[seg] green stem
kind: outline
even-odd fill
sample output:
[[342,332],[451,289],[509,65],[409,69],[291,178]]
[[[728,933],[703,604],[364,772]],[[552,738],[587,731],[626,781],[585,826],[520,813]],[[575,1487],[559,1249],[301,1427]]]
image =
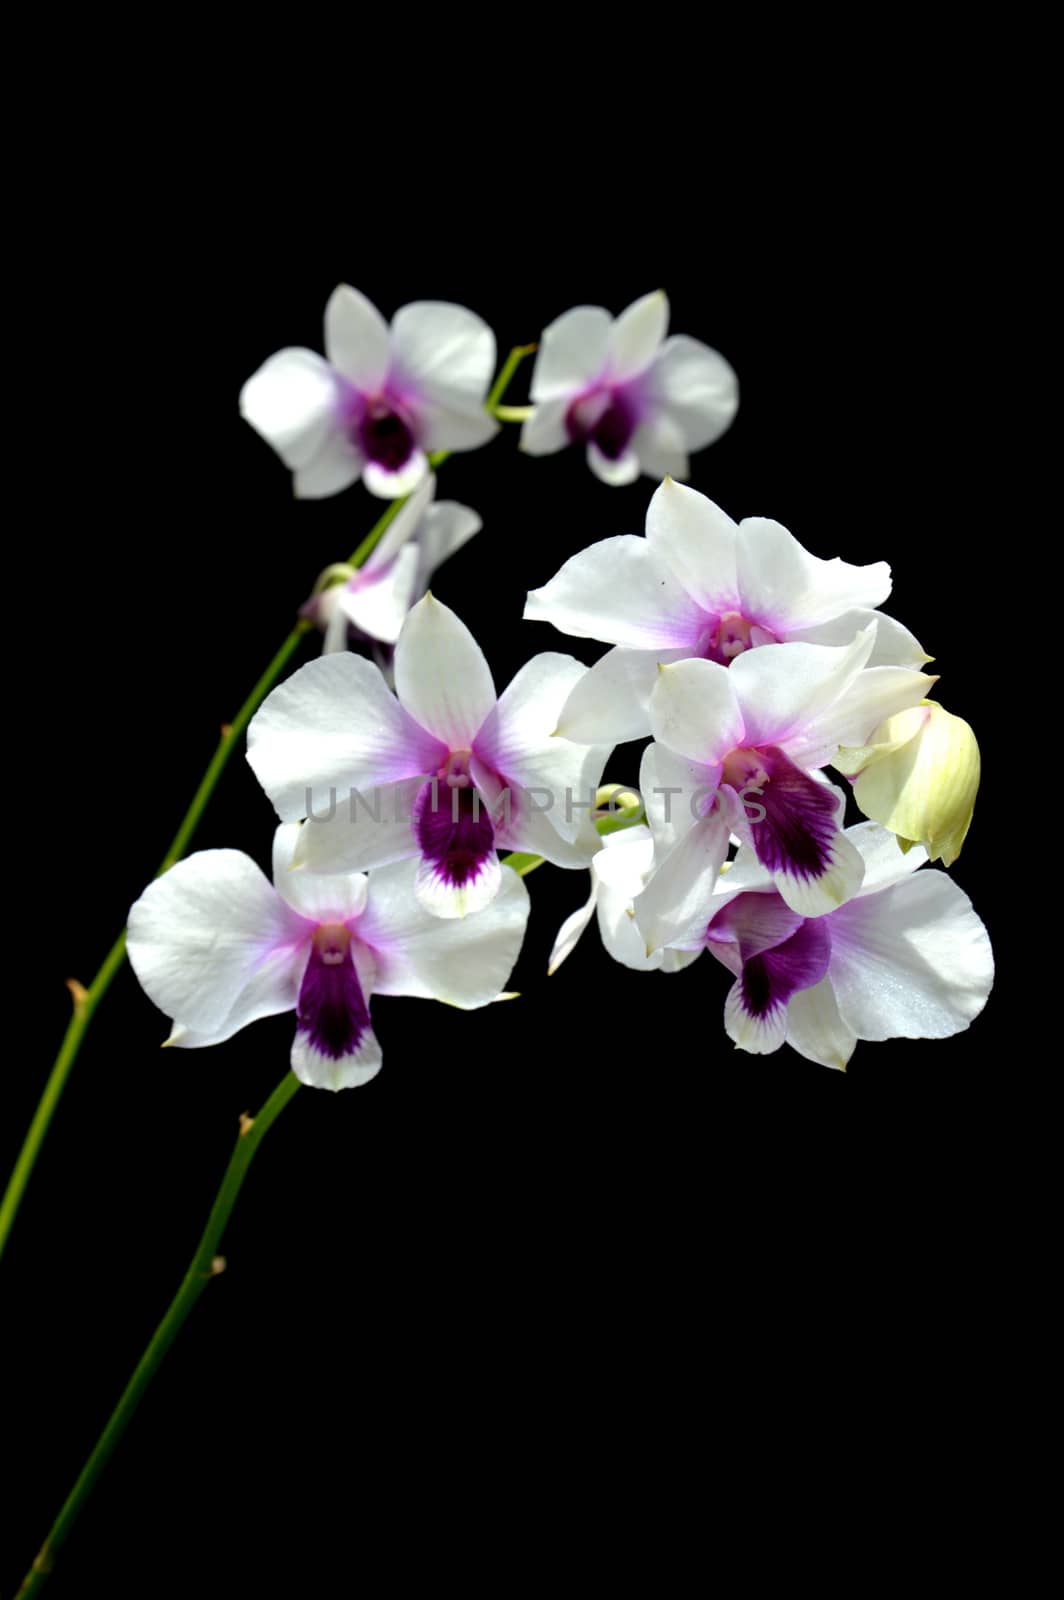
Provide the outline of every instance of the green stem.
[[35,1596],[43,1585],[90,1492],[103,1471],[158,1368],[206,1285],[224,1269],[225,1262],[216,1252],[247,1173],[264,1135],[299,1087],[299,1081],[289,1072],[254,1119],[241,1118],[241,1131],[200,1240],[182,1284],[156,1330],[92,1452],[61,1509],[18,1592],[18,1597]]
[[[118,937],[87,989],[72,985],[75,996],[74,1012],[53,1065],[0,1206],[0,1258],[3,1252],[47,1131],[93,1015],[123,963],[125,952],[125,932]],[[313,624],[301,619],[293,628],[222,735],[217,748],[155,876],[167,871],[186,852],[221,776],[257,709],[283,672]],[[372,551],[403,504],[403,500],[393,500],[353,554],[348,565],[360,566]],[[503,394],[522,360],[536,348],[533,344],[512,349],[484,404],[490,412]],[[436,451],[429,460],[434,467],[446,460],[450,451]]]

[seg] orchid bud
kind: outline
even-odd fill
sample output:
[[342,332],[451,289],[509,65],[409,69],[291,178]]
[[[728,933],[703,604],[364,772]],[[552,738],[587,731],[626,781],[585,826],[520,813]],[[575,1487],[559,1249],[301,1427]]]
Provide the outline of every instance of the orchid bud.
[[940,859],[948,868],[959,855],[972,818],[980,776],[980,754],[971,726],[936,703],[926,700],[885,720],[874,732],[866,748],[840,750],[832,765],[852,779],[855,799],[863,814],[897,835],[901,849],[906,852],[915,842],[924,845],[932,862]]

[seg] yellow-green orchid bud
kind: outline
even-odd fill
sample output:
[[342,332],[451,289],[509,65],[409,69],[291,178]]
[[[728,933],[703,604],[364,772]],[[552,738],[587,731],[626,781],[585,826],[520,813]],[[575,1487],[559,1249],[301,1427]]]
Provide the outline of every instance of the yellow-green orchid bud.
[[980,754],[971,726],[933,701],[926,701],[887,719],[874,732],[865,748],[840,750],[832,765],[854,780],[853,794],[863,814],[896,834],[903,852],[920,842],[931,860],[950,866],[959,855],[972,818],[980,776]]

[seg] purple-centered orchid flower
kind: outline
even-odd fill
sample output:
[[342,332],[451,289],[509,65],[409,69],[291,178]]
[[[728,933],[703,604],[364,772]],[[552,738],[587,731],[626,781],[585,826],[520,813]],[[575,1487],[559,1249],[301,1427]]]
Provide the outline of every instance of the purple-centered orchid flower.
[[340,579],[319,591],[302,607],[300,614],[315,622],[324,632],[323,653],[346,649],[349,628],[376,642],[391,645],[397,641],[404,619],[414,603],[426,593],[433,572],[482,528],[481,519],[473,510],[456,502],[435,502],[435,475],[428,475],[401,508],[361,568],[338,565],[323,575]]
[[370,492],[388,499],[408,494],[428,472],[428,455],[437,450],[464,451],[483,445],[496,434],[499,425],[483,408],[494,370],[496,350],[493,332],[480,318],[463,307],[443,302],[414,302],[398,310],[390,328],[370,301],[350,286],[340,285],[329,299],[325,314],[325,359],[306,348],[286,348],[271,356],[245,384],[239,397],[242,416],[270,443],[294,474],[295,494],[308,499],[333,495],[362,478]]
[[682,478],[688,475],[688,453],[709,446],[727,429],[739,405],[736,373],[718,352],[686,336],[665,337],[669,316],[668,298],[661,290],[635,301],[615,320],[603,307],[577,306],[554,321],[541,336],[530,391],[535,410],[522,429],[521,448],[532,455],[552,454],[572,443],[584,443],[590,468],[607,485],[633,483],[641,472],[660,478],[667,473]]
[[303,1083],[334,1090],[363,1084],[380,1069],[382,1057],[370,1015],[371,994],[434,998],[466,1010],[497,1000],[520,952],[529,910],[527,889],[513,870],[505,869],[493,904],[479,918],[461,925],[444,924],[420,907],[414,893],[415,864],[403,861],[371,873],[323,877],[292,870],[299,825],[278,827],[274,842],[274,888],[248,855],[229,849],[200,851],[177,864],[148,887],[129,913],[128,952],[134,971],[151,1000],[175,1023],[168,1043],[189,1049],[222,1042],[258,1018],[296,1010],[297,1028],[291,1056],[292,1070]]
[[674,943],[676,932],[707,912],[731,833],[753,849],[787,905],[803,916],[819,916],[850,898],[862,882],[863,860],[839,829],[843,796],[814,774],[851,740],[847,730],[874,727],[886,716],[920,702],[933,679],[904,667],[866,667],[876,637],[870,624],[846,647],[800,643],[769,645],[739,655],[730,668],[702,658],[661,666],[648,710],[655,741],[644,754],[639,785],[662,860],[636,906],[637,920],[651,950]]
[[592,886],[589,901],[564,921],[556,937],[548,963],[548,975],[553,975],[572,952],[595,915],[604,947],[615,960],[633,970],[675,972],[689,965],[701,952],[701,946],[689,950],[659,949],[648,955],[644,940],[634,920],[634,905],[654,867],[654,842],[650,829],[639,823],[604,837],[602,850],[593,858],[590,868]]
[[528,593],[525,619],[548,622],[571,636],[597,639],[615,646],[581,680],[562,713],[558,731],[569,738],[623,741],[649,733],[648,705],[659,663],[699,657],[726,666],[752,648],[788,641],[848,645],[862,628],[875,623],[875,642],[869,665],[921,666],[931,659],[905,627],[874,609],[891,593],[890,567],[884,562],[863,566],[813,557],[779,522],[751,517],[737,524],[704,495],[666,478],[650,500],[645,538],[618,535],[576,553],[546,586]]
[[395,697],[375,664],[349,654],[326,655],[308,664],[268,696],[248,728],[248,760],[283,820],[309,819],[296,844],[296,862],[314,872],[356,871],[407,858],[419,859],[414,888],[421,903],[439,917],[461,917],[491,903],[502,879],[497,847],[533,853],[563,867],[586,867],[601,844],[592,819],[593,801],[609,748],[578,745],[554,736],[558,712],[585,667],[567,655],[541,654],[527,662],[498,700],[487,662],[471,633],[451,610],[427,594],[407,615],[395,649]]
[[785,1042],[814,1063],[845,1069],[858,1040],[880,1041],[892,1038],[944,1038],[964,1030],[985,1006],[995,969],[989,939],[967,896],[943,871],[915,871],[928,860],[922,846],[901,854],[894,836],[874,822],[848,828],[845,836],[864,862],[864,880],[852,900],[824,916],[806,920],[777,894],[770,876],[749,852],[742,850],[718,884],[708,924],[690,940],[680,939],[686,949],[708,948],[737,978],[725,1002],[725,1029],[739,1048],[757,1054],[773,1052]]

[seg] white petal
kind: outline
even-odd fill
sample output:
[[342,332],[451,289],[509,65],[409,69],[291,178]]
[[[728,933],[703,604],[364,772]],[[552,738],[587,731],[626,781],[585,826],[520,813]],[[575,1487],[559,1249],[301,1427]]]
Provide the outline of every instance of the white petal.
[[864,878],[859,893],[860,897],[874,893],[906,878],[927,862],[927,851],[922,845],[914,845],[905,853],[900,847],[897,836],[875,822],[866,821],[846,829],[846,837],[860,853],[865,864]]
[[398,469],[392,470],[375,461],[366,461],[362,471],[363,480],[369,492],[380,498],[391,499],[401,498],[411,493],[422,483],[429,470],[428,458],[422,449],[416,448]]
[[[661,667],[650,700],[650,720],[653,737],[673,751],[703,765],[716,765],[732,749],[743,744],[748,732],[735,692],[736,663],[729,669],[703,659],[688,659]],[[767,651],[759,650],[747,654],[760,656]]]
[[[794,643],[763,646],[740,654],[726,670],[742,710],[746,738],[751,745],[776,744],[791,752],[792,744],[804,748],[803,731],[835,706],[856,680],[874,644],[874,631],[870,626],[847,648]],[[800,765],[814,765],[791,754]]]
[[520,449],[527,454],[538,456],[554,453],[566,447],[572,442],[565,421],[570,401],[568,394],[558,399],[547,401],[537,405],[531,416],[524,421],[520,437]]
[[891,593],[890,567],[884,562],[859,567],[836,558],[827,562],[809,554],[787,529],[775,521],[757,517],[744,519],[739,528],[737,560],[744,612],[779,634],[787,628],[813,625],[854,607],[875,607]]
[[943,872],[927,869],[878,893],[850,902],[831,917],[832,953],[830,976],[842,1017],[860,1039],[942,1038],[964,1030],[983,1008],[993,980],[993,959],[987,932],[962,890]]
[[418,530],[417,544],[419,555],[418,582],[421,592],[435,571],[483,527],[481,518],[470,508],[456,502],[437,502],[428,508]]
[[659,860],[665,857],[684,834],[688,832],[701,817],[719,781],[719,769],[688,760],[658,743],[651,743],[644,752],[640,769],[639,788]]
[[621,831],[604,836],[603,848],[596,856],[592,865],[592,877],[603,887],[631,902],[641,893],[654,861],[654,842],[650,829],[643,824],[637,824]]
[[786,1012],[786,1042],[804,1057],[826,1067],[844,1071],[857,1043],[855,1032],[842,1020],[829,976],[811,987],[800,991],[791,997]]
[[586,449],[586,456],[589,467],[599,480],[612,487],[629,485],[638,479],[641,470],[639,458],[630,446],[619,458],[607,457],[593,440],[588,442]]
[[606,742],[613,744],[644,737],[649,733],[649,698],[657,679],[659,661],[677,656],[675,651],[647,651],[615,647],[579,678],[561,710],[556,730],[561,736],[579,743]]
[[409,612],[395,651],[395,679],[399,701],[416,720],[454,750],[470,749],[476,736],[497,702],[489,666],[472,634],[452,610],[428,594]]
[[647,416],[636,427],[630,442],[631,449],[638,459],[642,473],[657,479],[668,477],[685,480],[689,475],[689,462],[682,431],[677,423],[663,413],[655,413]]
[[690,596],[708,613],[716,614],[740,608],[736,558],[737,525],[708,497],[667,478],[653,494],[647,514],[646,535],[649,546]]
[[379,312],[367,298],[350,286],[342,284],[334,290],[327,304],[325,315],[325,348],[330,364],[360,391],[374,395],[380,388],[389,372],[389,328]]
[[573,951],[594,915],[597,897],[597,890],[593,879],[590,897],[585,905],[574,912],[563,922],[555,939],[548,962],[548,976],[552,976]]
[[614,322],[610,330],[609,355],[611,378],[627,379],[642,373],[648,367],[661,346],[667,330],[669,317],[669,303],[664,291],[656,291],[633,302]]
[[296,470],[293,485],[296,498],[307,499],[325,498],[340,492],[357,482],[363,471],[364,459],[360,451],[343,432],[334,429],[326,434],[314,456]]
[[242,387],[239,403],[241,414],[274,449],[289,468],[297,469],[313,459],[333,430],[337,395],[337,382],[327,363],[317,354],[307,349],[290,347],[272,355]]
[[635,901],[635,919],[649,951],[654,951],[670,944],[688,944],[703,934],[711,912],[718,908],[713,905],[714,888],[728,848],[728,828],[719,815],[714,814],[693,826],[658,866],[643,892]]
[[275,832],[273,848],[273,879],[275,887],[289,905],[303,916],[319,923],[344,923],[361,914],[366,903],[368,880],[364,873],[334,873],[327,877],[300,870],[293,870],[298,842],[310,824],[288,823],[280,826]]
[[894,619],[880,612],[862,608],[855,608],[841,613],[826,622],[786,631],[788,640],[834,645],[844,645],[852,641],[861,630],[873,623],[876,628],[875,645],[867,663],[868,667],[897,666],[918,669],[932,659],[908,629]]
[[343,873],[359,873],[419,854],[413,825],[416,800],[426,780],[420,775],[393,783],[339,794],[335,810],[318,818],[310,817],[299,831],[294,856],[296,878]]
[[406,862],[372,872],[367,909],[359,925],[359,935],[374,951],[378,971],[374,989],[379,994],[436,998],[468,1010],[490,1003],[503,991],[521,948],[529,912],[529,895],[522,880],[509,868],[502,868],[498,892],[490,905],[475,915],[455,922],[432,915],[414,897],[418,863]]
[[205,1048],[225,1042],[251,1023],[265,1017],[281,1014],[296,1009],[306,955],[306,948],[295,954],[290,947],[284,946],[267,955],[242,988],[233,1008],[222,1022],[208,1030],[193,1030],[182,1024],[174,1024],[165,1045],[181,1048]]
[[461,451],[478,448],[489,442],[500,430],[500,425],[485,409],[479,399],[467,407],[448,405],[422,398],[417,402],[420,443],[428,453],[442,450]]
[[559,717],[574,687],[586,673],[584,665],[573,657],[559,652],[543,652],[530,659],[517,673],[500,698],[489,723],[483,728],[477,752],[499,771],[506,771],[528,753],[537,751],[555,735]]
[[254,1015],[265,1015],[259,975],[267,962],[276,984],[269,1010],[284,1011],[295,1002],[291,995],[291,966],[270,960],[278,949],[289,951],[291,963],[298,964],[298,948],[312,930],[280,897],[250,857],[234,850],[211,850],[195,853],[149,885],[129,912],[128,953],[132,967],[146,993],[166,1015],[198,1032],[211,1032],[237,1013],[243,996],[250,990],[249,1006]]
[[383,566],[388,565],[403,546],[416,535],[420,536],[420,526],[432,505],[436,487],[436,476],[430,472],[421,479],[417,487],[397,510],[379,542],[370,553],[360,569],[363,574],[368,574]]
[[536,404],[574,396],[603,374],[608,356],[612,319],[603,307],[579,306],[563,314],[542,332],[530,387],[531,400]]
[[738,408],[738,381],[734,370],[719,352],[687,336],[679,335],[667,339],[656,356],[651,373],[652,390],[662,408],[681,427],[688,450],[699,450],[714,442],[728,427]]
[[436,772],[446,754],[437,740],[416,725],[395,700],[375,665],[349,653],[324,656],[302,667],[269,695],[249,726],[247,759],[282,820],[297,821],[309,813],[326,815],[333,792],[342,805],[351,786],[362,790],[417,774]]
[[564,633],[642,649],[692,647],[705,617],[644,537],[619,536],[596,543],[570,558],[547,585],[528,594],[524,615],[526,620],[548,621]]
[[[830,761],[840,746],[856,748],[865,746],[869,737],[881,722],[901,711],[917,706],[929,693],[937,678],[899,667],[876,667],[860,671],[839,699],[820,710],[786,746],[798,764],[820,765]],[[786,645],[780,649],[819,648],[811,646]],[[755,655],[764,654],[763,650],[746,653]]]
[[338,603],[350,622],[370,637],[389,644],[396,642],[415,596],[420,557],[415,546],[408,544],[398,552],[390,569],[379,576],[375,581],[342,587]]
[[458,304],[426,301],[410,303],[399,310],[392,323],[392,343],[398,379],[411,384],[414,392],[410,401],[416,410],[419,396],[431,405],[468,413],[482,407],[495,370],[496,344],[493,332],[481,318]]
[[313,1046],[307,1033],[302,1030],[297,1031],[291,1051],[291,1066],[295,1075],[302,1083],[314,1087],[337,1091],[345,1088],[361,1086],[379,1072],[382,1062],[381,1048],[371,1027],[363,1035],[357,1050],[339,1059],[324,1055]]
[[481,912],[493,902],[499,890],[501,877],[501,869],[498,856],[491,853],[480,863],[476,875],[460,885],[452,882],[442,873],[435,862],[425,859],[419,861],[414,889],[419,903],[437,919],[460,919]]

